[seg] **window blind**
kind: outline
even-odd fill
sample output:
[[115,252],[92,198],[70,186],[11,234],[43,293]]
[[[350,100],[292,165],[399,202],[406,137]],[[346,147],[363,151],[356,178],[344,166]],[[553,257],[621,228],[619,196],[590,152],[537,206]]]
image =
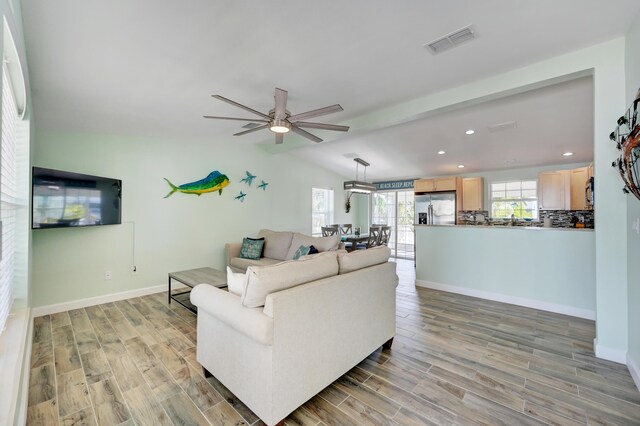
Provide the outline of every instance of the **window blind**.
[[16,125],[18,114],[16,102],[7,74],[6,67],[3,67],[2,78],[2,100],[0,146],[0,220],[2,221],[1,234],[2,235],[0,269],[0,332],[4,329],[13,301],[14,261],[15,243],[16,211],[18,207],[16,178],[17,172],[16,147]]

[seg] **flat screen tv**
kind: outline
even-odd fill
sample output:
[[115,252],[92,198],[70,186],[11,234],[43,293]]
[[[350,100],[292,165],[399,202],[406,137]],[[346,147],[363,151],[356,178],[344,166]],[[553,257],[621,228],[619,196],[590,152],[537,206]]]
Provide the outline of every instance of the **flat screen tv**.
[[121,200],[122,180],[107,178],[64,171],[33,167],[32,182],[32,229],[38,229],[68,227],[78,227],[121,224]]

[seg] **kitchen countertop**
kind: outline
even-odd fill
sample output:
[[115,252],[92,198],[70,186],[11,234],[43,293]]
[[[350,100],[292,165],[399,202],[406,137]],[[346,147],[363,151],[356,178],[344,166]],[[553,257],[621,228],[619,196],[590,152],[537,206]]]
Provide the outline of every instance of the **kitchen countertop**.
[[525,226],[497,225],[450,225],[452,224],[442,225],[416,224],[415,223],[414,227],[442,227],[465,228],[479,228],[502,229],[520,229],[524,230],[547,231],[569,231],[592,232],[595,230],[592,228],[574,228],[552,227],[543,227]]

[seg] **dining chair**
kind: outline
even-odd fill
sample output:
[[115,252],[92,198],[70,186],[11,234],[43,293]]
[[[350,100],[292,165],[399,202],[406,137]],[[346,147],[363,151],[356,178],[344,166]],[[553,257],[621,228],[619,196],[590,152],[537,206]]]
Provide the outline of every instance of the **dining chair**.
[[340,231],[341,235],[347,235],[352,233],[352,224],[342,224],[340,227]]
[[326,227],[321,227],[322,232],[322,236],[324,237],[336,235],[339,235],[339,228],[336,226],[328,226]]
[[381,226],[380,229],[380,237],[378,245],[388,245],[390,239],[391,231],[391,226]]
[[366,249],[374,247],[378,244],[380,238],[380,234],[381,226],[371,226],[369,229],[369,235],[368,239],[365,243],[361,243],[357,245],[357,249]]

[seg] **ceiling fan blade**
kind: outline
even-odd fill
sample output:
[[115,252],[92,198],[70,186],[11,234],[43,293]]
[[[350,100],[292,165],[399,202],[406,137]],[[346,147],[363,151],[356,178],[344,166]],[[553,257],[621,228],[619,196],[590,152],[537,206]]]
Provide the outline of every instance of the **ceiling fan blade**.
[[275,113],[274,115],[276,119],[286,119],[286,105],[288,96],[288,92],[282,89],[276,88],[275,91]]
[[255,122],[259,122],[268,123],[271,121],[269,120],[258,119],[246,118],[239,118],[229,117],[215,116],[211,116],[205,115],[204,118],[215,119],[234,120],[238,121]]
[[247,134],[255,131],[262,130],[268,128],[269,125],[267,124],[259,126],[234,134],[234,136],[239,136]]
[[336,105],[329,106],[322,108],[297,114],[292,116],[287,119],[291,123],[306,119],[316,117],[333,113],[343,111],[343,108],[338,104],[334,104]]
[[284,134],[280,133],[276,133],[275,138],[275,143],[278,144],[282,144],[284,139]]
[[248,107],[231,100],[222,96],[218,95],[213,95],[211,96],[215,98],[221,100],[237,107],[245,110],[269,120],[271,119],[271,117],[267,115]]
[[295,126],[303,128],[311,128],[327,130],[339,131],[346,132],[349,130],[349,126],[336,125],[332,124],[317,123],[307,122],[303,122],[297,121],[299,122],[295,122]]
[[291,131],[292,131],[300,135],[317,143],[324,141],[320,138],[300,128],[293,126],[292,125]]

